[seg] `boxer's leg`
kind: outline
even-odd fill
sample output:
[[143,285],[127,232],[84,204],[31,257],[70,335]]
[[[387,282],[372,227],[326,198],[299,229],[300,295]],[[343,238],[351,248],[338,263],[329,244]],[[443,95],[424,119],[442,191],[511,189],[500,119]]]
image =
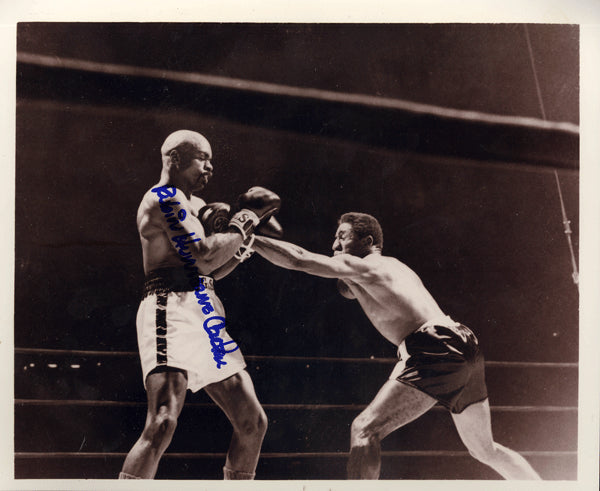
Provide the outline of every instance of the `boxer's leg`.
[[381,465],[380,452],[380,443],[382,439],[396,429],[414,420],[423,414],[436,404],[436,400],[430,396],[410,386],[395,380],[388,380],[382,387],[368,407],[356,417],[351,426],[351,447],[347,470],[349,479],[378,479]]
[[135,478],[144,479],[151,479],[155,476],[160,458],[170,443],[177,424],[177,420],[183,407],[187,388],[187,380],[185,372],[169,369],[165,371],[150,373],[146,380],[146,384],[148,405],[146,422],[142,434],[127,455],[119,478],[131,479]]
[[487,399],[483,401],[472,404],[458,414],[452,414],[453,419],[460,437],[472,456],[478,460],[488,465],[506,479],[533,480],[539,480],[540,477],[523,457],[516,452],[505,447],[493,441],[489,403]]
[[224,479],[253,479],[254,477],[262,443],[267,427],[267,417],[257,398],[252,381],[246,370],[242,370],[236,374],[222,381],[208,385],[205,389],[208,394],[224,412],[233,426],[233,433],[224,469]]

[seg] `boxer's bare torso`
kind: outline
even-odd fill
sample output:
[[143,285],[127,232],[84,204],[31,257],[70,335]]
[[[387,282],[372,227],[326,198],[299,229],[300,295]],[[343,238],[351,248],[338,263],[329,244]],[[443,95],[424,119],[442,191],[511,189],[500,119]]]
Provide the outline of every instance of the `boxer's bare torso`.
[[405,337],[427,322],[444,317],[444,313],[418,277],[409,267],[393,257],[383,256],[377,247],[361,247],[356,238],[350,235],[348,224],[341,224],[336,235],[333,257],[313,253],[291,243],[257,236],[254,245],[256,251],[275,264],[290,269],[294,269],[319,276],[339,279],[338,285],[341,294],[348,298],[356,298],[375,328],[387,339],[396,345],[400,344]]
[[418,276],[406,265],[394,258],[383,256],[377,252],[360,259],[368,269],[352,277],[342,279],[352,294],[358,301],[364,311],[376,329],[387,339],[398,346],[407,336],[426,322],[444,316],[443,312],[435,300],[427,290]]
[[[157,187],[155,186],[146,192],[139,206],[137,214],[137,226],[142,247],[143,261],[144,270],[146,274],[151,271],[160,268],[181,266],[181,258],[164,228],[165,216],[170,212],[166,210],[161,210],[156,194],[151,190]],[[177,199],[181,204],[183,209],[187,211],[185,220],[198,222],[196,227],[201,228],[201,224],[197,219],[198,211],[205,203],[200,197],[193,196],[188,200],[182,193],[178,193]]]

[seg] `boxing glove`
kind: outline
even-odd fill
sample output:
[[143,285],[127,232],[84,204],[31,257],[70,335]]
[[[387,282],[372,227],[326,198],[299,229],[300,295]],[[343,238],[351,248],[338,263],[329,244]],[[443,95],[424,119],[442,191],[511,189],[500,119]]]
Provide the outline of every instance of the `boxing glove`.
[[260,224],[265,223],[279,210],[280,204],[280,199],[277,194],[263,187],[252,187],[245,193],[239,196],[237,205],[238,211],[231,218],[228,225],[237,229],[242,235],[244,240],[253,233],[255,228]]
[[206,236],[209,236],[215,233],[220,233],[224,232],[228,229],[231,216],[231,208],[229,204],[220,202],[213,202],[215,203],[210,203],[202,207],[199,211],[198,218],[204,228]]
[[275,217],[276,216],[272,216],[265,222],[261,223],[256,227],[255,232],[257,234],[278,239],[283,237],[283,231],[282,227],[279,222]]

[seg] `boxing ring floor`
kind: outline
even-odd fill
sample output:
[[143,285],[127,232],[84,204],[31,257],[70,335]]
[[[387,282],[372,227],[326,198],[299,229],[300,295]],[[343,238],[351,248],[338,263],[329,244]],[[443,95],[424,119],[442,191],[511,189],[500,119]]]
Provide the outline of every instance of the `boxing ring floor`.
[[[132,352],[53,350],[18,347],[15,351],[15,479],[115,479],[126,455],[143,428],[146,406],[138,355]],[[327,358],[284,356],[247,356],[248,370],[270,421],[257,470],[258,480],[343,480],[345,476],[351,422],[372,398],[389,374],[395,362],[394,358]],[[495,440],[521,453],[546,480],[577,480],[577,363],[487,362],[486,368]],[[449,412],[436,405],[430,412],[388,436],[382,443],[382,479],[442,480],[451,479],[502,479],[494,471],[470,457],[454,429]],[[222,480],[222,468],[232,429],[224,415],[201,390],[188,394],[173,441],[161,460],[156,479]]]

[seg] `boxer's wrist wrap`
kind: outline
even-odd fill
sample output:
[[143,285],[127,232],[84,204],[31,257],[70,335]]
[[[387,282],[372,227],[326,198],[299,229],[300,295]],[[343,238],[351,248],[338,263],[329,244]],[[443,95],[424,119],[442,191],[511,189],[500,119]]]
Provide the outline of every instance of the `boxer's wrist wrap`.
[[119,475],[119,479],[141,479],[140,477],[134,476],[130,474],[122,472],[120,472]]
[[224,480],[253,480],[255,477],[255,473],[253,472],[238,471],[230,469],[226,467],[223,467]]
[[240,232],[245,240],[253,233],[254,229],[260,222],[257,214],[250,210],[246,209],[242,209],[233,215],[229,222],[229,226],[234,228]]
[[238,260],[241,263],[251,257],[255,252],[252,248],[255,239],[255,235],[253,234],[246,239],[242,245],[234,255],[234,258]]

